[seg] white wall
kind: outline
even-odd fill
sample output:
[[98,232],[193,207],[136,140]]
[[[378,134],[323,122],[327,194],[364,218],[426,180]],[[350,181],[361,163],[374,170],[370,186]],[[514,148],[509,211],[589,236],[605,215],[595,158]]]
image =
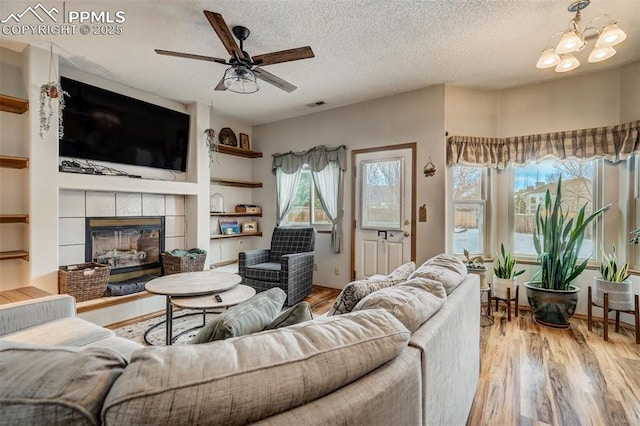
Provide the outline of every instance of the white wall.
[[[259,243],[263,247],[268,247],[272,230],[276,223],[275,200],[275,179],[271,170],[272,154],[305,150],[318,145],[337,146],[345,144],[350,156],[353,149],[417,142],[417,206],[427,204],[429,222],[417,224],[417,262],[421,262],[444,250],[444,221],[445,217],[444,198],[445,171],[444,130],[444,84],[407,93],[254,127],[253,132],[254,146],[264,153],[264,158],[254,161],[253,179],[264,182],[264,188],[255,194],[255,201],[263,206],[264,216],[261,222],[265,235]],[[319,269],[314,275],[314,284],[340,288],[350,281],[351,222],[351,169],[345,173],[345,196],[343,238],[344,243],[342,253],[334,254],[330,252],[330,234],[318,234],[315,254]],[[422,174],[422,169],[429,155],[438,170],[435,176],[427,179]],[[337,276],[333,273],[337,265],[342,273]]]

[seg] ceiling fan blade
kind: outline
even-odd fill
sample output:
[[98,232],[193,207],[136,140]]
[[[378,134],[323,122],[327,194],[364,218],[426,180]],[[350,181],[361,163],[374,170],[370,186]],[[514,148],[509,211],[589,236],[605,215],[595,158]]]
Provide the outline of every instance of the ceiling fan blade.
[[221,14],[216,13],[204,10],[204,14],[230,55],[234,56],[234,52],[239,57],[243,57],[243,54],[236,42]]
[[278,77],[260,68],[254,68],[253,71],[256,77],[276,87],[289,93],[290,93],[298,88],[296,86]]
[[291,49],[254,56],[252,60],[262,66],[310,58],[315,56],[310,46]]
[[226,91],[227,89],[227,88],[224,84],[224,74],[223,76],[219,82],[216,86],[214,90],[217,91]]
[[223,64],[227,64],[226,60],[219,58],[187,53],[170,51],[166,50],[159,49],[155,49],[155,53],[162,55],[172,56],[191,59],[206,61],[214,62]]

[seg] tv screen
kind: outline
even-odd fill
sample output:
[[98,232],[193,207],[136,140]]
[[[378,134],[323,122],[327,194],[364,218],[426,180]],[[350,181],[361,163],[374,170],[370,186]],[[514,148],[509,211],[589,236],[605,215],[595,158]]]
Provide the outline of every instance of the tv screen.
[[173,170],[184,172],[186,167],[190,119],[189,115],[76,81],[65,77],[61,77],[62,88],[70,95],[65,100],[66,105],[63,111],[64,136],[59,143],[59,156],[99,161],[104,161]]

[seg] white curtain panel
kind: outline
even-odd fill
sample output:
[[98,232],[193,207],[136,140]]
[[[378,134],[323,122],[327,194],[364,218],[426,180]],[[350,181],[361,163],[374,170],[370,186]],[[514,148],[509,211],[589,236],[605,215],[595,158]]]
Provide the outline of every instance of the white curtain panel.
[[341,169],[337,162],[329,162],[322,170],[311,172],[315,187],[316,187],[321,205],[332,223],[332,231],[331,244],[333,253],[340,253],[342,240],[342,220],[343,216],[342,201],[342,187],[341,180],[342,174]]
[[280,167],[275,170],[276,177],[277,207],[278,216],[277,220],[278,226],[282,222],[290,210],[299,184],[301,169],[297,169],[291,173],[284,173]]

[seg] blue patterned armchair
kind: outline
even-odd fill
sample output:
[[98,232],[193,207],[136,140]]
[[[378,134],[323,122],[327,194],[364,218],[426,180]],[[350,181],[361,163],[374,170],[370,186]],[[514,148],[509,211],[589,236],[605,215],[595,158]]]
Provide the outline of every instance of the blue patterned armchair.
[[271,249],[252,250],[239,253],[239,274],[243,280],[243,284],[253,287],[258,293],[275,287],[280,287],[287,295],[286,306],[291,306],[301,301],[311,292],[314,258],[314,253],[316,230],[311,227],[276,227],[273,232],[271,243]]

